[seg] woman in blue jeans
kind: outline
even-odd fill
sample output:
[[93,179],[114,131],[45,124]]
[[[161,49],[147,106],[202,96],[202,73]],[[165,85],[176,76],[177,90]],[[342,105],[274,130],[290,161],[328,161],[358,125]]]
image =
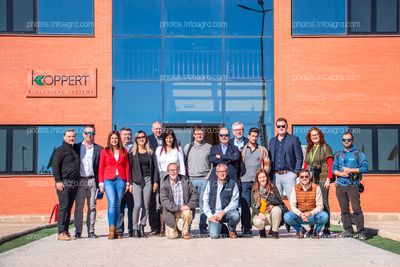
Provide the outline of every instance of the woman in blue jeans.
[[[108,136],[106,148],[102,150],[100,158],[99,171],[99,182],[100,192],[105,192],[108,200],[108,205],[109,239],[113,239],[117,238],[117,223],[119,218],[121,201],[125,191],[129,189],[129,182],[130,178],[128,154],[122,143],[120,135],[118,131],[111,131]],[[118,235],[118,239],[122,239],[122,233]]]

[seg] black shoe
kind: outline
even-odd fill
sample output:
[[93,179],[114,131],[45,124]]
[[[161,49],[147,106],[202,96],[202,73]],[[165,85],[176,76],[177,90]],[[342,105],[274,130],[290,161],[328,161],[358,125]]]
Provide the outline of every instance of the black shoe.
[[132,235],[133,238],[140,238],[141,237],[140,234],[139,230],[135,230],[137,229],[133,230]]
[[331,230],[330,232],[329,228],[325,228],[323,231],[322,236],[323,237],[325,238],[330,236],[331,234]]
[[134,235],[134,231],[136,230],[132,230],[130,231],[129,232],[129,237],[133,237]]
[[252,231],[250,230],[244,230],[242,233],[242,237],[251,237],[252,235]]
[[224,224],[222,224],[221,231],[221,236],[228,237],[229,235],[228,227]]
[[278,232],[272,231],[271,237],[275,239],[279,239],[279,232],[277,231]]
[[350,230],[345,230],[345,231],[339,234],[339,237],[345,238],[349,238],[353,237],[353,232],[349,231]]
[[262,238],[266,238],[267,234],[266,236],[266,231],[264,228],[263,230],[259,230],[259,237]]
[[97,237],[98,236],[93,233],[89,233],[88,236],[88,238],[94,239],[97,238]]
[[307,232],[306,236],[307,238],[311,238],[313,236],[314,232],[314,228],[309,228],[311,229]]
[[152,230],[149,234],[149,236],[158,236],[160,234],[160,230],[159,229],[156,229]]
[[364,231],[358,233],[355,235],[355,239],[356,238],[363,241],[367,240],[368,237],[366,235]]
[[82,237],[81,238],[81,233],[76,233],[73,238],[76,239],[81,239]]
[[137,230],[139,237],[141,237],[148,238],[148,237],[144,230],[145,226],[144,225],[140,225],[139,230]]

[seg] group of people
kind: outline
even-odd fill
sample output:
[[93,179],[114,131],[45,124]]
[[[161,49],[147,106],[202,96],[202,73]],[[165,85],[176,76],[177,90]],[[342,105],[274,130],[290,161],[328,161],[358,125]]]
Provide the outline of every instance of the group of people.
[[[230,139],[230,130],[224,126],[218,131],[219,143],[213,146],[205,142],[205,129],[200,126],[193,127],[193,141],[182,148],[172,129],[163,130],[162,122],[155,121],[152,126],[152,134],[148,136],[144,131],[137,131],[132,139],[132,131],[128,128],[110,132],[107,139],[107,146],[103,148],[94,142],[95,129],[92,125],[84,127],[82,143],[75,144],[76,132],[72,129],[65,130],[63,144],[54,153],[52,166],[59,201],[58,222],[58,240],[72,240],[68,230],[72,206],[75,200],[75,239],[82,238],[83,210],[85,199],[88,207],[87,218],[88,238],[95,238],[96,199],[105,193],[108,203],[109,239],[123,239],[125,211],[127,207],[128,230],[129,236],[137,238],[159,235],[172,239],[180,237],[189,239],[196,207],[200,209],[199,228],[200,234],[216,238],[223,236],[238,238],[237,225],[241,222],[241,233],[242,237],[251,236],[253,226],[259,230],[260,237],[279,238],[279,228],[285,223],[287,227],[293,227],[298,238],[310,237],[317,238],[330,235],[329,187],[336,178],[336,194],[340,207],[344,231],[343,236],[348,237],[354,234],[350,216],[349,203],[354,211],[358,238],[365,239],[363,215],[360,204],[359,177],[369,169],[365,155],[353,146],[354,137],[350,131],[342,135],[343,149],[333,154],[331,147],[324,141],[324,135],[320,129],[313,127],[306,134],[307,147],[304,155],[299,138],[288,133],[288,124],[285,118],[278,118],[276,122],[277,135],[269,141],[269,150],[257,143],[260,129],[252,127],[245,138],[243,122],[236,122],[231,126],[234,137]],[[282,199],[283,193],[287,196],[290,206],[290,212]],[[148,220],[150,225],[150,234],[144,231]],[[183,220],[183,226],[179,229],[178,220]],[[309,232],[304,228],[304,224],[310,225]]]

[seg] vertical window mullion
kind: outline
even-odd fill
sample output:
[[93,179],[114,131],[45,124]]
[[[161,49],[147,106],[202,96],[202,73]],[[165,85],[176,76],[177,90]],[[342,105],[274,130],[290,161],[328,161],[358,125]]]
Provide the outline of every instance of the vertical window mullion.
[[379,153],[378,142],[378,127],[372,127],[372,140],[373,150],[372,148],[373,154],[373,162],[372,171],[374,172],[378,172],[379,162],[379,158],[378,151]]
[[372,0],[371,3],[371,33],[377,33],[377,1],[379,0]]

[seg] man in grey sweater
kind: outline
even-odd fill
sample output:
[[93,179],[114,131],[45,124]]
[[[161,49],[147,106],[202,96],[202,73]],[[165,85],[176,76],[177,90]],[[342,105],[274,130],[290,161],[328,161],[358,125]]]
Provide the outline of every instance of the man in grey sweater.
[[209,161],[209,157],[211,145],[204,141],[204,128],[196,125],[193,129],[193,133],[194,141],[188,144],[184,147],[184,151],[186,160],[186,165],[189,177],[192,185],[196,188],[199,193],[200,199],[199,203],[200,209],[200,220],[199,224],[200,234],[207,234],[207,218],[203,211],[203,196],[211,167],[211,165]]

